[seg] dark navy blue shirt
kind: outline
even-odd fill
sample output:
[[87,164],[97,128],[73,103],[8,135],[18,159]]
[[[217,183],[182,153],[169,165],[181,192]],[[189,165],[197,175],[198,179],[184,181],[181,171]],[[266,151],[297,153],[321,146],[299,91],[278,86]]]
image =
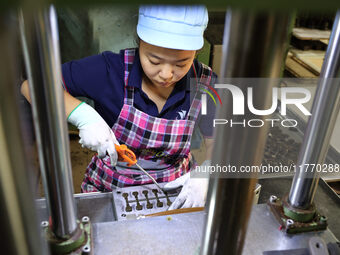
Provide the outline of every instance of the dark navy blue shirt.
[[[65,89],[72,95],[90,98],[94,101],[96,110],[100,114],[111,128],[116,121],[124,104],[124,53],[122,49],[119,54],[108,52],[65,63],[62,67],[63,79]],[[173,90],[160,113],[156,105],[141,89],[143,71],[140,62],[138,51],[137,49],[133,65],[131,69],[127,85],[135,87],[134,102],[134,106],[138,109],[152,116],[168,119],[184,119],[184,113],[188,113],[191,104],[190,93],[190,78],[194,78],[195,74],[192,66],[189,71],[181,80],[177,82]],[[213,120],[215,113],[215,106],[212,100],[208,99],[207,106],[207,115],[201,115],[200,113],[196,124],[198,124],[201,132],[204,137],[212,137],[213,133]],[[197,72],[197,76],[200,77],[201,71],[201,64],[195,59],[194,64]],[[213,72],[214,80],[217,75]]]

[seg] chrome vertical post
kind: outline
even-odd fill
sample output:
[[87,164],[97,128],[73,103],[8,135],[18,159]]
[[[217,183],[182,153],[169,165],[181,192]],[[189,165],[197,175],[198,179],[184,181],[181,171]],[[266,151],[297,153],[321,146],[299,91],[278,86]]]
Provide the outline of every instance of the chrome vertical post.
[[30,173],[31,167],[28,163],[27,156],[25,152],[25,148],[24,137],[20,115],[19,98],[20,90],[17,83],[19,75],[18,66],[19,51],[16,46],[19,39],[17,35],[17,22],[15,13],[11,13],[4,11],[0,17],[0,53],[1,57],[0,66],[0,93],[1,97],[0,104],[0,205],[1,247],[1,254],[20,254],[24,255],[37,254],[37,255],[48,254],[47,246],[42,236],[35,210],[34,195]]
[[[233,10],[227,10],[223,43],[222,78],[233,78],[258,77],[275,78],[279,77],[285,52],[289,29],[292,19],[287,15],[276,13],[250,13]],[[201,248],[201,254],[241,254],[252,204],[253,192],[256,182],[256,175],[246,175],[239,173],[228,178],[216,177],[210,180],[206,209],[208,213]],[[214,151],[212,161],[212,165],[229,166],[234,166],[238,169],[243,165],[261,165],[268,127],[266,126],[259,128],[232,126],[224,126],[218,126],[215,135]],[[218,111],[217,118],[238,121],[247,120],[254,116],[247,112],[241,116],[233,116],[232,109],[233,101],[230,94],[223,92],[222,97],[223,106]],[[258,88],[254,88],[255,95],[259,108],[268,106],[271,102],[272,84]],[[246,85],[238,86],[243,92],[247,91]],[[256,116],[260,118],[264,116]]]
[[308,122],[308,125],[304,137],[297,163],[297,171],[294,177],[289,196],[289,203],[294,207],[302,209],[307,209],[312,204],[316,189],[320,178],[318,172],[308,164],[323,164],[328,150],[331,136],[333,131],[340,105],[340,85],[339,81],[340,75],[340,11],[338,11],[334,23],[328,47],[320,75],[320,78],[312,108],[312,114]]
[[70,154],[66,121],[63,92],[61,80],[61,69],[57,20],[56,13],[54,7],[46,9],[38,9],[35,13],[31,12],[25,13],[21,21],[21,31],[26,67],[28,74],[34,121],[38,145],[39,156],[44,186],[45,193],[52,222],[52,231],[59,239],[66,239],[75,232],[77,228],[75,203],[73,197],[73,188],[71,171]]

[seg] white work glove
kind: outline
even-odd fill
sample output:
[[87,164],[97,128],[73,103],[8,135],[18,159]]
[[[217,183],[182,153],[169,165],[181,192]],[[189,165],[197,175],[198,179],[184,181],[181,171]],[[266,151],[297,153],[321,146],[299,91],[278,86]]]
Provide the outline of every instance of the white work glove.
[[98,158],[104,158],[108,154],[110,158],[111,163],[112,167],[116,165],[118,156],[115,148],[114,144],[119,144],[113,132],[101,116],[97,113],[95,109],[83,102],[74,109],[68,117],[68,121],[79,129],[79,134],[80,138],[79,142],[82,146],[98,152]]
[[[208,187],[209,179],[207,176],[204,178],[194,178],[190,177],[193,173],[189,172],[173,181],[167,183],[164,187],[165,190],[170,189],[175,189],[182,186],[182,190],[174,201],[168,209],[171,210],[180,208],[199,207],[203,207],[205,204],[207,191]],[[206,159],[200,167],[203,167],[211,165],[211,161]]]

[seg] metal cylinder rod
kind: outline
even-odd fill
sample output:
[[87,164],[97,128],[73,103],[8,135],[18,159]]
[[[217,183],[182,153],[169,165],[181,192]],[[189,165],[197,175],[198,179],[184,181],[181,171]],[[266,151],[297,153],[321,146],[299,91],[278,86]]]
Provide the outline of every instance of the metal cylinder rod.
[[289,196],[289,203],[294,207],[302,209],[308,209],[313,201],[319,179],[319,173],[313,169],[310,164],[323,164],[329,147],[329,144],[339,110],[340,102],[340,83],[338,78],[340,77],[340,12],[338,11],[334,22],[332,32],[322,68],[319,82],[312,108],[312,114],[309,120],[297,162],[297,171],[294,177]]
[[[223,53],[221,73],[223,77],[279,77],[287,43],[289,27],[292,19],[287,15],[281,15],[277,13],[252,13],[228,10],[226,16],[223,44]],[[256,182],[256,175],[238,173],[231,176],[212,176],[209,186],[206,209],[208,213],[206,220],[201,248],[201,254],[226,254],[241,254],[253,200],[253,193]],[[255,128],[237,125],[233,126],[218,126],[215,135],[214,151],[211,165],[234,166],[238,169],[243,165],[260,165],[262,160],[268,127]],[[247,112],[243,115],[233,116],[232,107],[233,102],[230,93],[223,91],[222,96],[223,107],[218,108],[217,119],[230,119],[240,123],[254,117],[251,113]],[[254,99],[261,110],[271,104],[272,84],[268,83],[264,86],[254,87]],[[237,87],[243,91],[247,91],[247,83],[242,83]],[[257,119],[262,117],[256,115]]]
[[71,170],[70,155],[65,113],[63,93],[61,83],[61,69],[57,20],[55,9],[51,7],[48,9],[38,10],[34,13],[30,12],[24,13],[24,19],[22,19],[22,38],[26,68],[28,74],[35,129],[37,139],[40,165],[43,179],[44,189],[52,222],[52,230],[56,237],[62,239],[68,239],[77,228],[75,203],[73,196],[73,188]]
[[2,233],[0,240],[1,254],[20,254],[24,255],[35,254],[48,254],[47,246],[42,237],[38,221],[36,215],[32,184],[30,180],[31,166],[28,162],[25,150],[24,134],[20,117],[21,114],[19,104],[19,89],[17,85],[19,74],[19,64],[17,61],[19,58],[19,51],[17,47],[19,40],[17,36],[17,23],[16,14],[4,11],[0,17],[0,53],[1,57],[0,66],[0,95],[2,95],[0,102],[0,205],[0,224]]

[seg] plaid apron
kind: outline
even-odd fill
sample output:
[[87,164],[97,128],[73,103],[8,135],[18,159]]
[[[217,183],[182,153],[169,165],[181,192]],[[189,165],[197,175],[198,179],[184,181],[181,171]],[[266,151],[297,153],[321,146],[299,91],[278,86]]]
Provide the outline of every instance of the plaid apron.
[[[159,182],[168,182],[176,179],[194,168],[196,164],[190,152],[190,144],[195,122],[198,116],[201,106],[199,87],[203,87],[202,82],[209,85],[212,77],[212,72],[210,68],[202,64],[202,74],[199,82],[195,71],[197,86],[194,97],[187,115],[185,119],[181,120],[170,120],[151,116],[139,110],[133,106],[134,94],[134,87],[127,86],[129,75],[133,62],[136,49],[126,49],[124,53],[125,73],[125,88],[124,105],[117,120],[112,129],[119,143],[124,144],[135,153],[140,165]],[[123,162],[118,162],[115,167],[110,165],[110,158],[107,156],[101,159],[94,155],[86,171],[85,177],[81,186],[83,192],[106,191],[111,191],[117,187],[148,184],[152,183],[149,177],[144,174],[135,166],[129,167]]]

